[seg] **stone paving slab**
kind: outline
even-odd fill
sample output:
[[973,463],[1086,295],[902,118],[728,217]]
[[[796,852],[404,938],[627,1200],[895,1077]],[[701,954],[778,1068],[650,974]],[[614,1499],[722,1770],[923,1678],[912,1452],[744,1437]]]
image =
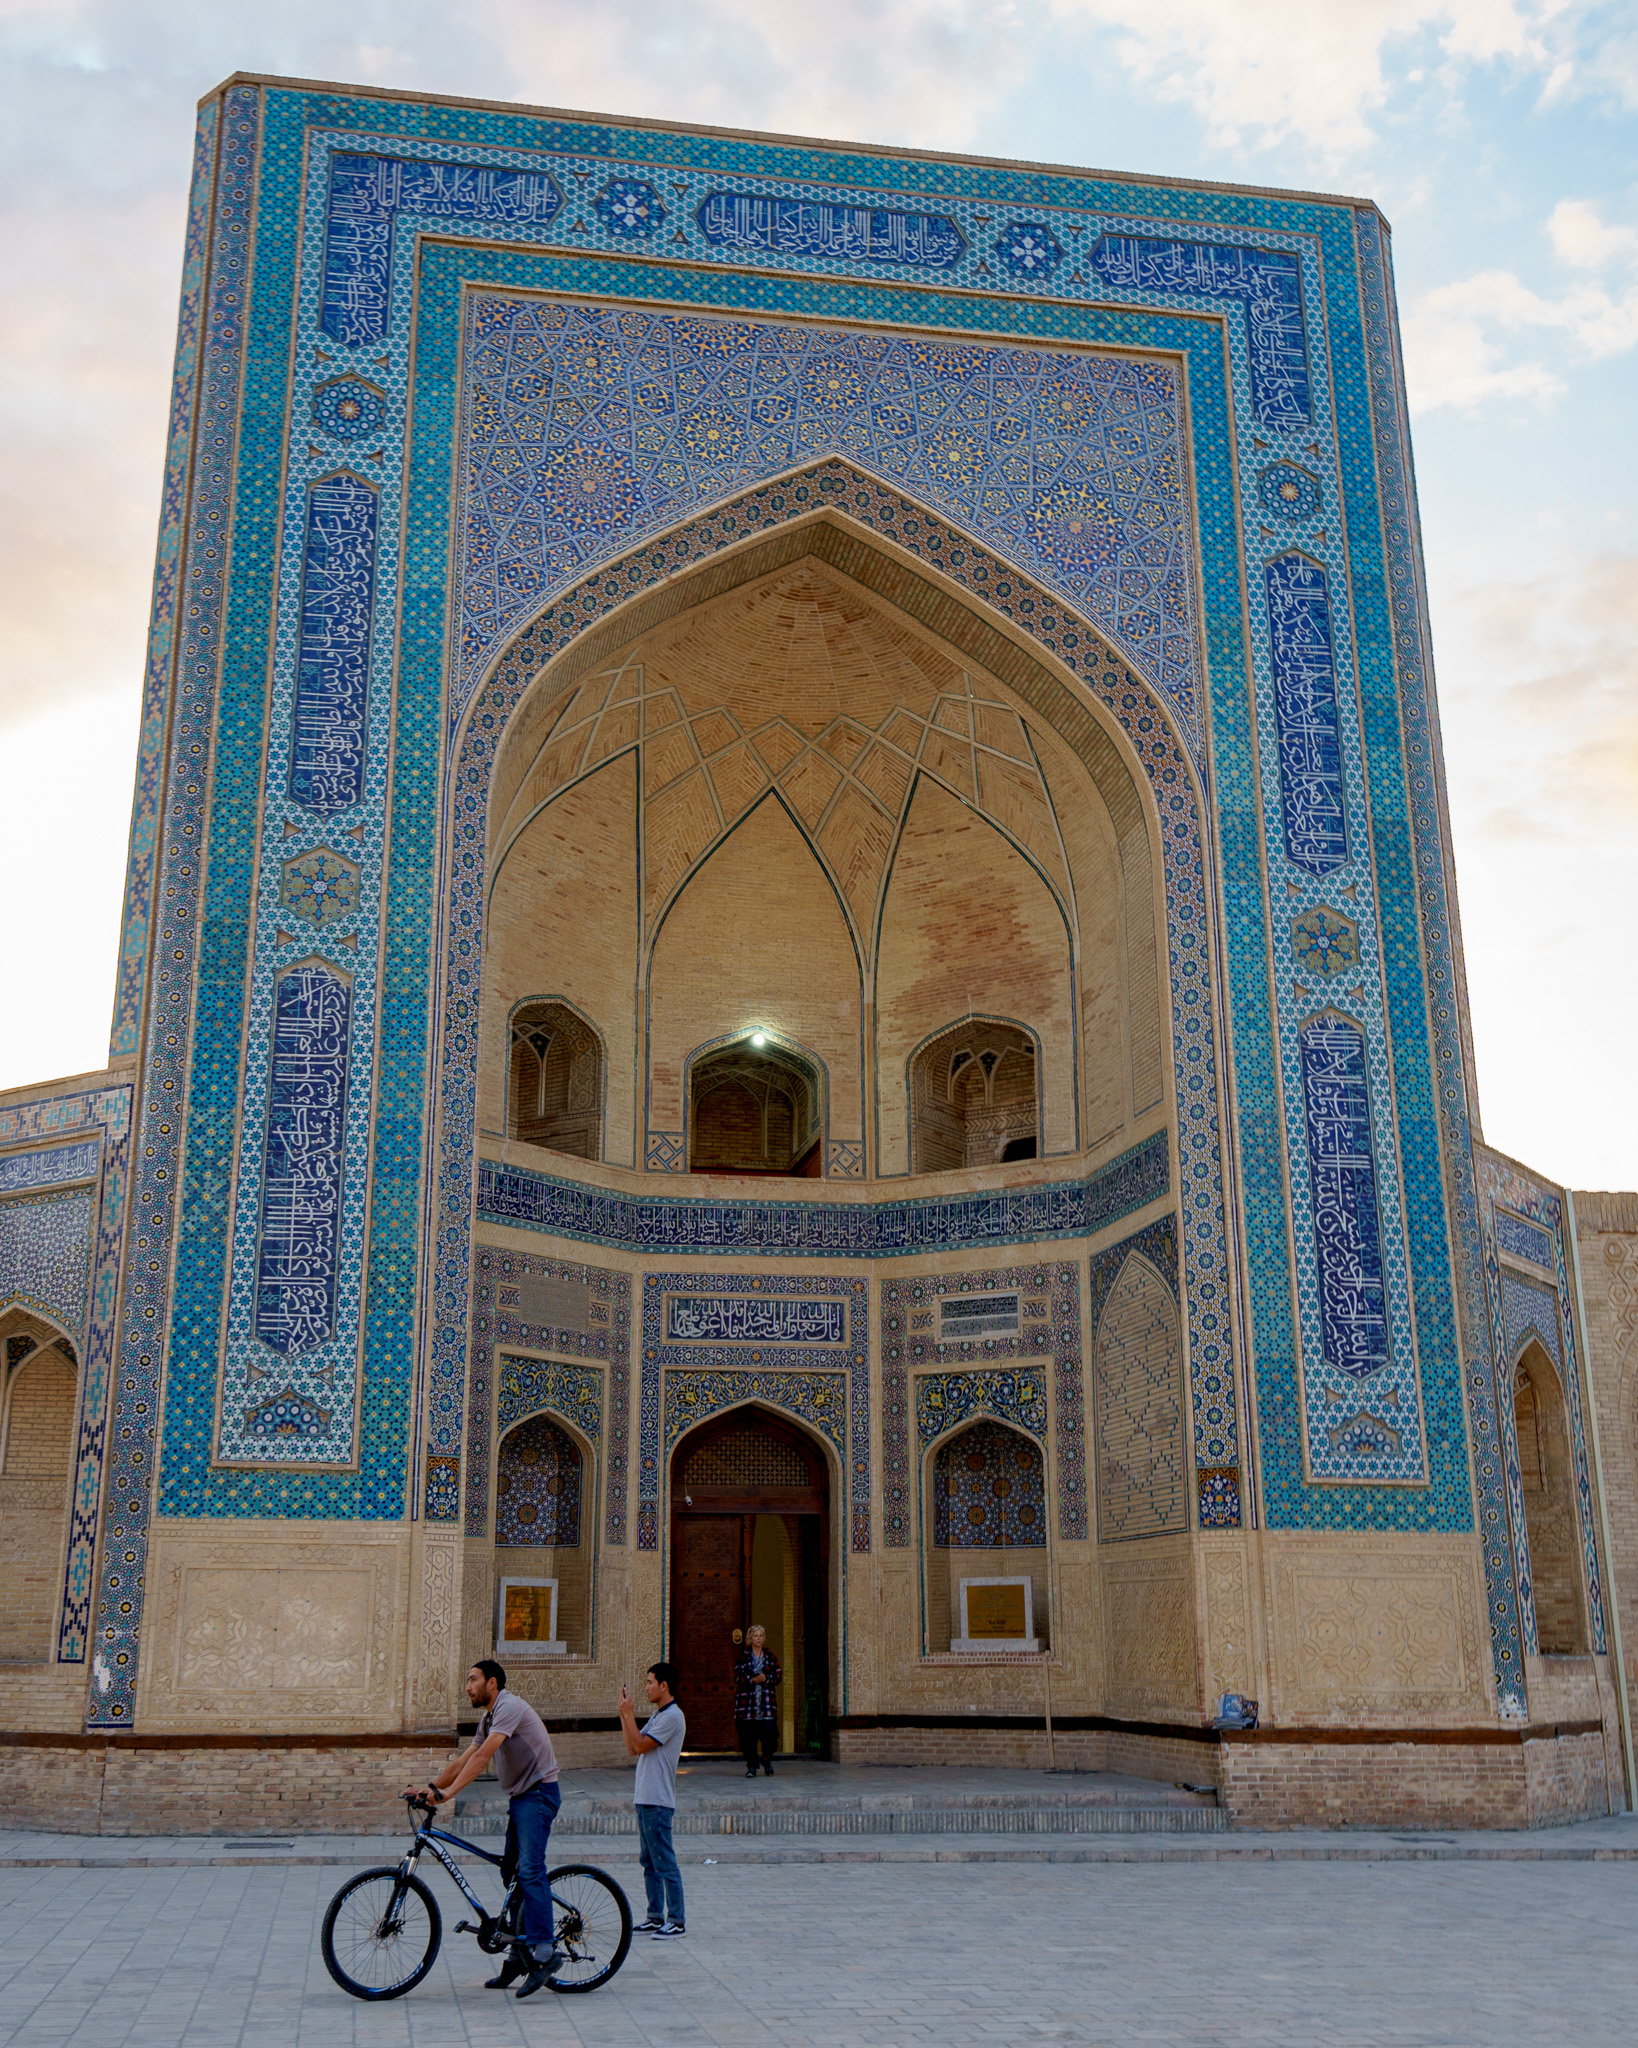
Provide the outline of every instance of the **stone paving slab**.
[[[748,1780],[742,1763],[685,1759],[678,1773],[677,1800],[679,1816],[730,1808],[772,1812],[794,1809],[843,1812],[894,1812],[920,1807],[981,1809],[1036,1806],[1214,1806],[1214,1791],[1108,1771],[1040,1770],[930,1766],[845,1765],[809,1759],[775,1759],[775,1776]],[[633,1768],[576,1769],[562,1778],[562,1819],[576,1814],[629,1813],[632,1799]],[[493,1779],[482,1779],[458,1798],[458,1810],[463,1813],[505,1804]]]
[[[678,1858],[685,1865],[923,1862],[979,1863],[1408,1862],[1638,1862],[1638,1816],[1625,1815],[1563,1827],[1528,1831],[1460,1831],[1447,1833],[1353,1829],[1231,1830],[1203,1835],[1122,1835],[1038,1834],[1000,1837],[897,1834],[838,1839],[773,1836],[678,1838]],[[399,1859],[409,1840],[407,1831],[395,1835],[226,1839],[218,1837],[95,1837],[37,1832],[0,1832],[0,1868],[113,1869],[280,1866],[360,1867]],[[635,1867],[638,1853],[631,1838],[556,1838],[553,1859]],[[457,1855],[456,1861],[483,1869],[482,1857]]]
[[[1102,2048],[1533,2048],[1562,2039],[1584,2048],[1631,2042],[1638,2003],[1638,1871],[1583,1862],[1289,1865],[1221,1855],[1207,1869],[940,1863],[911,1868],[697,1866],[686,1871],[689,1934],[679,1943],[637,1942],[618,1977],[590,1996],[517,2001],[480,1988],[493,1964],[449,1931],[429,1977],[401,2002],[357,2004],[329,1981],[318,1953],[318,1928],[338,1877],[316,1867],[0,1869],[0,2048],[634,2048],[1033,2048],[1040,2042]],[[432,1874],[448,1931],[462,1905],[442,1871]]]

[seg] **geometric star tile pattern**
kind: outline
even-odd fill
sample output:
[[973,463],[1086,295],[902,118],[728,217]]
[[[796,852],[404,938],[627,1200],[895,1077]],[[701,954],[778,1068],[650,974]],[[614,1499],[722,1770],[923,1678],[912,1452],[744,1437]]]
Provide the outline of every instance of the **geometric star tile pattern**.
[[507,631],[600,557],[711,500],[833,451],[961,519],[1093,618],[1194,727],[1192,595],[1183,514],[1176,373],[1168,363],[1077,351],[999,348],[907,335],[850,333],[477,294],[469,314],[464,478],[461,487],[459,657],[466,690]]

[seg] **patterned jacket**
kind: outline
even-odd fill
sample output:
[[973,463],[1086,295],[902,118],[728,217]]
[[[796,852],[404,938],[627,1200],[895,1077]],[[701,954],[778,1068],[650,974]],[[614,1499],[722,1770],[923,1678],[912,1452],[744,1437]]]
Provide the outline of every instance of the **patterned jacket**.
[[753,1673],[751,1650],[743,1649],[736,1655],[734,1672],[735,1682],[734,1718],[738,1720],[773,1721],[778,1718],[774,1693],[782,1677],[779,1661],[771,1651],[763,1650],[763,1666],[760,1673]]

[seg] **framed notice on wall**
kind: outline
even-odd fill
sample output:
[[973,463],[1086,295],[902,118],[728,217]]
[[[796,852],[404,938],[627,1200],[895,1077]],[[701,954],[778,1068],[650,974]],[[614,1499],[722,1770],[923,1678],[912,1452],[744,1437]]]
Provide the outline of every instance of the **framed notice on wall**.
[[1011,1650],[1035,1653],[1040,1648],[1033,1626],[1033,1584],[1028,1576],[961,1579],[959,1583],[960,1630],[951,1643],[952,1650]]
[[565,1653],[565,1644],[557,1638],[558,1582],[554,1579],[503,1578],[500,1584],[498,1607],[497,1655],[552,1655]]

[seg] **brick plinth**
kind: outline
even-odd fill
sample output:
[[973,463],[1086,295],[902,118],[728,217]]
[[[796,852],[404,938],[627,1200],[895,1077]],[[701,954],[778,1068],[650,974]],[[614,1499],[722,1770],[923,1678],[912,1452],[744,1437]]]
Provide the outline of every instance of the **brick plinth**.
[[1412,1828],[1531,1828],[1602,1816],[1610,1811],[1603,1733],[1591,1731],[1483,1731],[1476,1738],[1455,1730],[1445,1739],[1392,1740],[1260,1739],[1229,1735],[1220,1748],[1219,1798],[1236,1825],[1261,1828],[1301,1826],[1402,1826]]
[[32,1741],[0,1736],[0,1826],[107,1835],[177,1834],[181,1835],[390,1832],[403,1826],[406,1812],[397,1795],[410,1783],[423,1782],[454,1754],[450,1742],[393,1740],[381,1743],[265,1738],[190,1743],[186,1738],[45,1738]]

